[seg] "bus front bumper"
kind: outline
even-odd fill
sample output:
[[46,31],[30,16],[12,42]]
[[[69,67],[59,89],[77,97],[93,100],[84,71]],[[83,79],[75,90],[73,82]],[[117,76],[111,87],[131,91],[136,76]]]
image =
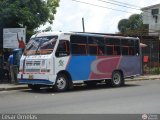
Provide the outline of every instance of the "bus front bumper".
[[18,81],[18,83],[23,84],[34,84],[49,85],[54,85],[56,80],[56,76],[55,75],[51,75],[39,74],[19,74],[17,75]]

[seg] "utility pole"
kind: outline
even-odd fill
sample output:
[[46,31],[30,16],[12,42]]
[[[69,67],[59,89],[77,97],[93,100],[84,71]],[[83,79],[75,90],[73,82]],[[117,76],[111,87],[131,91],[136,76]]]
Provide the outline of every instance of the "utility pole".
[[82,22],[83,32],[85,32],[85,27],[84,22],[84,18],[82,18]]

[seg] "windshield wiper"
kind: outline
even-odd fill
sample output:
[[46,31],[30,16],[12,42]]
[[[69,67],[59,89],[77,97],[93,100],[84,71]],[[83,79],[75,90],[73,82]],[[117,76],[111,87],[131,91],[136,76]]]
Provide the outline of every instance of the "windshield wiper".
[[41,53],[38,54],[38,50],[40,47],[42,43],[42,40],[41,40],[35,52],[36,55],[41,55],[39,54]]

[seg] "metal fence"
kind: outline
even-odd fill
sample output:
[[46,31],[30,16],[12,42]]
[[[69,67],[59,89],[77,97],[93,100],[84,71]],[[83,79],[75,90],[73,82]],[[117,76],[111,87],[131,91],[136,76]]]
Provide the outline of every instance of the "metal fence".
[[148,40],[142,42],[144,43],[148,46],[144,48],[142,48],[143,62],[143,73],[146,74],[160,74],[160,40],[155,40],[152,39]]

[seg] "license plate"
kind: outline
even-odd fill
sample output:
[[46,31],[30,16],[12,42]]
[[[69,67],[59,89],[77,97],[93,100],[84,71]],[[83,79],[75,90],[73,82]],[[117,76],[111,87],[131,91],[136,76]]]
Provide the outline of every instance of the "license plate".
[[33,75],[29,75],[29,79],[33,79]]

